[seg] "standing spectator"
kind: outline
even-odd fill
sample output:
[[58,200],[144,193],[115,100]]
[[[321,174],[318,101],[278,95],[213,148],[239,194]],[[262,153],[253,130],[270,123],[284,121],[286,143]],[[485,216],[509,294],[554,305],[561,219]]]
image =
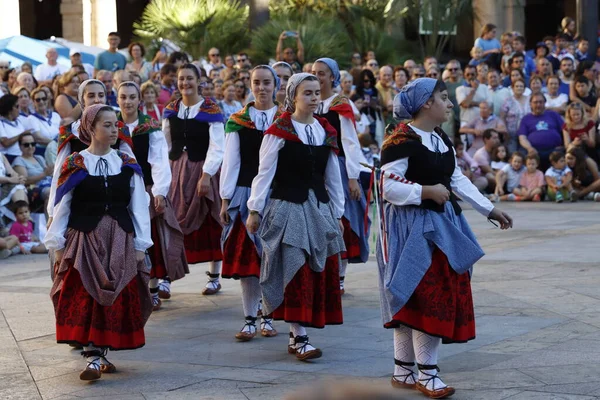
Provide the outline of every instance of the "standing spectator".
[[[291,65],[294,73],[298,73],[302,71],[302,65],[304,62],[304,48],[299,32],[293,31],[285,31],[280,34],[277,45],[276,50],[276,61],[284,61]],[[283,46],[283,41],[287,38],[296,38],[297,53],[295,53],[293,49],[289,47],[282,50]]]
[[492,129],[505,138],[507,135],[507,130],[501,119],[496,117],[492,112],[490,104],[484,101],[479,104],[479,108],[480,116],[460,128],[459,133],[466,135],[466,145],[469,155],[473,156],[475,152],[484,146],[483,135],[485,131]]
[[491,167],[493,151],[500,143],[498,132],[492,129],[489,129],[483,132],[483,138],[484,146],[475,152],[473,159],[479,167],[483,176],[488,180],[488,190],[493,192],[495,185],[495,174]]
[[402,88],[408,83],[409,77],[409,73],[407,69],[401,66],[399,66],[394,68],[394,82],[393,87],[395,91],[396,94],[399,93]]
[[219,101],[221,101],[223,100],[223,96],[222,87],[224,82],[223,80],[219,78],[220,79],[216,79],[213,81],[214,87],[214,91],[215,99]]
[[249,67],[250,62],[249,59],[248,54],[243,52],[241,52],[237,54],[236,67],[239,70],[247,70]]
[[167,60],[167,64],[172,64],[179,68],[180,66],[189,62],[189,60],[188,55],[183,52],[182,52],[177,51],[170,54]]
[[351,67],[350,71],[349,71],[353,78],[354,82],[358,81],[360,72],[361,72],[364,67],[363,64],[363,60],[361,54],[357,52],[355,52],[352,56],[351,63]]
[[476,78],[476,68],[472,66],[466,66],[464,72],[464,84],[456,89],[456,95],[457,101],[460,106],[460,125],[463,126],[477,119],[480,115],[479,106],[481,102],[485,102],[492,103],[492,97],[486,85],[480,84]]
[[144,47],[142,43],[136,42],[132,42],[128,47],[128,52],[132,59],[132,62],[128,63],[125,68],[128,71],[136,72],[140,77],[142,82],[148,81],[152,68],[152,64],[144,59],[146,52]]
[[55,103],[55,109],[62,119],[70,116],[74,107],[78,104],[77,100],[78,90],[80,83],[79,77],[75,71],[70,71],[60,77],[58,84],[58,91]]
[[132,81],[132,78],[130,73],[126,70],[119,70],[114,73],[113,76],[112,89],[116,97],[117,91],[117,89],[123,82]]
[[569,90],[570,86],[574,79],[574,62],[570,57],[566,57],[561,60],[560,65],[560,71],[558,72],[560,79],[560,83],[559,92],[565,94],[569,97]]
[[141,110],[142,114],[148,115],[160,124],[162,121],[162,115],[159,107],[157,103],[158,97],[158,92],[156,87],[151,81],[147,81],[140,87],[141,96],[143,101],[142,103]]
[[498,64],[498,57],[496,56],[500,54],[501,46],[500,42],[496,38],[497,31],[497,27],[493,24],[488,23],[483,26],[481,32],[480,37],[475,40],[474,47],[482,48],[482,57],[484,61],[490,60],[493,65]]
[[425,76],[432,79],[439,80],[441,79],[440,72],[440,71],[437,65],[433,65],[435,66],[431,66],[426,70],[426,74]]
[[566,42],[572,42],[574,41],[577,34],[575,20],[569,17],[564,17],[561,22],[561,25],[562,33],[565,37]]
[[71,48],[69,52],[69,56],[71,61],[71,65],[73,66],[77,65],[81,65],[87,73],[89,78],[88,79],[93,77],[94,75],[94,66],[90,64],[86,63],[83,63],[80,50],[76,48]]
[[[241,104],[243,108],[244,103],[245,105],[247,95],[247,91],[245,83],[243,80],[238,78],[234,82],[234,86],[235,100]],[[227,95],[225,92],[225,97],[227,100]]]
[[379,94],[382,108],[384,113],[384,118],[392,111],[393,107],[392,103],[394,96],[394,91],[392,86],[393,82],[393,71],[391,67],[386,65],[380,68],[379,73],[379,80],[375,86]]
[[501,108],[500,116],[507,128],[509,138],[506,144],[510,153],[518,150],[519,144],[518,132],[522,118],[530,112],[529,97],[524,95],[525,87],[525,83],[523,79],[520,78],[512,83],[512,95],[507,98]]
[[571,143],[575,146],[582,148],[588,156],[598,162],[599,160],[599,155],[596,149],[597,145],[596,141],[597,131],[595,122],[588,117],[580,103],[571,103],[567,108],[565,118],[565,123],[562,128],[564,147],[568,148]]
[[518,70],[522,76],[525,81],[526,85],[528,85],[528,79],[529,77],[525,71],[525,55],[519,52],[515,52],[512,56],[509,61],[510,71],[510,76],[508,76],[504,79],[503,84],[505,87],[509,87],[510,83],[513,79],[512,75],[514,70]]
[[488,89],[491,95],[492,99],[492,110],[493,114],[499,116],[501,112],[502,105],[503,105],[507,98],[511,96],[511,93],[509,89],[504,87],[500,84],[500,75],[497,69],[490,69],[487,75]]
[[124,69],[127,63],[126,57],[117,51],[121,40],[119,32],[109,32],[107,41],[109,45],[109,49],[101,53],[96,57],[95,64],[95,70],[105,70],[113,72]]
[[411,59],[408,59],[403,63],[403,67],[409,72],[409,78],[413,77],[412,76],[413,70],[417,65],[415,61]]
[[538,154],[540,158],[540,166],[542,170],[546,170],[550,165],[549,157],[550,153],[563,144],[562,131],[563,121],[558,113],[545,109],[545,104],[546,100],[543,94],[539,93],[531,96],[530,101],[531,113],[525,115],[521,121],[518,132],[520,145],[527,150],[528,154]]
[[[16,85],[21,86],[23,86],[29,90],[30,92],[37,87],[37,84],[34,79],[33,75],[27,72],[22,72],[17,75]],[[51,81],[48,85],[48,86],[52,86],[52,82]]]
[[526,77],[530,77],[534,72],[536,68],[535,63],[532,58],[527,55],[525,50],[526,42],[524,36],[517,36],[513,38],[512,46],[515,54],[521,54],[524,60],[523,65],[519,68],[522,68],[526,76]]
[[118,107],[116,96],[113,91],[113,73],[107,70],[99,70],[96,75],[96,79],[102,82],[106,88],[106,104],[114,107]]
[[157,51],[151,63],[152,65],[152,71],[155,72],[159,72],[163,65],[165,65],[168,59],[168,57],[167,53],[165,49],[161,47],[162,48],[158,51]]
[[565,158],[567,166],[573,171],[573,185],[574,191],[571,195],[577,199],[586,199],[600,202],[600,176],[597,164],[588,158],[580,148],[574,146],[570,146],[567,151]]
[[221,70],[225,68],[221,61],[220,52],[221,51],[217,48],[212,47],[208,53],[208,57],[209,63],[204,64],[204,68],[209,77],[212,71],[216,71],[220,75]]
[[52,47],[49,47],[46,52],[47,63],[40,64],[36,67],[34,75],[39,84],[51,84],[55,76],[63,74],[68,71],[68,67],[57,63],[58,53],[56,49]]
[[161,113],[165,107],[169,102],[175,90],[175,86],[177,78],[177,67],[172,64],[164,64],[160,71],[160,79],[161,83],[160,88],[160,92],[157,101],[159,109]]
[[545,108],[558,113],[562,116],[564,115],[567,107],[568,100],[568,94],[562,93],[559,91],[560,87],[560,80],[557,76],[553,75],[548,78],[546,82],[547,88],[546,101]]
[[381,104],[379,101],[379,93],[375,86],[375,78],[373,73],[370,69],[366,69],[361,72],[359,81],[356,84],[356,88],[355,92],[358,97],[363,100],[364,106],[360,111],[369,118],[369,130],[374,139],[375,137],[377,120],[381,120]]
[[576,194],[574,195],[572,186],[573,174],[570,168],[566,164],[565,156],[562,152],[554,151],[549,155],[549,159],[551,166],[545,171],[545,177],[548,188],[547,194],[549,199],[558,203],[562,203],[565,199],[573,201],[577,200]]
[[237,90],[236,86],[243,86],[242,82],[238,80],[237,82],[233,83],[230,81],[224,83],[222,88],[223,92],[224,99],[218,103],[223,113],[225,120],[228,120],[231,115],[243,108],[242,103],[236,100],[236,94]]

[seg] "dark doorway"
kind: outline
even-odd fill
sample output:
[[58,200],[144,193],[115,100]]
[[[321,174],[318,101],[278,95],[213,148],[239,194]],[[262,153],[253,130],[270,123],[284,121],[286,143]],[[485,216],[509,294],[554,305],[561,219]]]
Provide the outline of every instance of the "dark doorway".
[[117,8],[117,27],[121,37],[121,43],[120,47],[127,47],[134,37],[133,30],[133,23],[140,18],[147,4],[149,4],[150,0],[120,0],[116,2]]
[[544,36],[555,36],[560,30],[560,24],[562,19],[565,15],[565,10],[564,1],[548,0],[527,0],[525,8],[525,35],[527,48],[534,48],[537,42],[541,42]]
[[41,1],[35,0],[21,0],[19,4],[21,32],[23,35],[39,39],[47,39],[53,36],[62,37],[62,16],[60,12],[60,6],[61,0],[45,0]]

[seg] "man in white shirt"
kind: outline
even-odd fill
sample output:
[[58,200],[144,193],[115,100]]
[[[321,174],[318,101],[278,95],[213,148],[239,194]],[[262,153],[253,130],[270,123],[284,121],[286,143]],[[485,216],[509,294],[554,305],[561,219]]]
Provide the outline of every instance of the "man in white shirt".
[[502,106],[506,100],[511,95],[510,90],[502,86],[500,82],[500,72],[496,69],[492,68],[492,69],[488,71],[487,77],[488,85],[488,90],[491,96],[492,100],[492,113],[496,115],[500,115],[500,111]]
[[82,61],[81,54],[78,48],[71,48],[69,54],[72,66],[79,65],[83,66],[83,67],[87,73],[90,78],[94,76],[94,66],[90,64],[84,63]]
[[492,97],[486,85],[479,83],[476,79],[476,67],[472,66],[465,66],[464,73],[465,83],[456,89],[456,95],[457,101],[460,107],[460,125],[463,126],[480,117],[479,104],[484,101],[492,105]]
[[221,62],[220,53],[219,49],[215,48],[211,48],[208,53],[208,63],[204,64],[204,69],[209,77],[211,70],[215,70],[219,71],[225,67]]
[[52,47],[49,47],[46,52],[47,63],[41,64],[36,67],[34,74],[34,76],[38,82],[39,85],[44,84],[51,85],[54,77],[58,75],[61,75],[68,71],[68,67],[57,63],[58,53],[56,49]]

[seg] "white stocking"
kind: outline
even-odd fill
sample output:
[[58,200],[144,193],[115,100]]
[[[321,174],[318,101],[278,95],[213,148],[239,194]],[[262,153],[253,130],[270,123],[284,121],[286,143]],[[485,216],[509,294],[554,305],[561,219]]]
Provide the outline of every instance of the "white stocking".
[[[86,358],[86,360],[88,364],[88,368],[92,368],[100,371],[101,356],[91,356]],[[84,346],[83,349],[86,352],[96,351],[101,352],[102,350],[103,349],[92,346]]]
[[[414,363],[415,357],[413,343],[413,338],[412,329],[402,325],[394,329],[394,354],[395,360],[405,363]],[[416,383],[414,375],[408,375],[410,371],[414,371],[413,366],[407,366],[395,365],[394,374],[401,381],[405,376],[406,378],[403,383],[411,384]]]
[[244,316],[257,317],[257,314],[261,297],[261,290],[258,277],[247,277],[245,278],[241,278],[240,281],[242,293],[242,297]]
[[[423,365],[437,365],[438,357],[438,352],[441,339],[413,329],[413,342],[416,359],[418,364]],[[421,383],[426,385],[427,389],[432,390],[436,390],[441,389],[447,386],[439,378],[433,379],[428,379],[432,376],[437,376],[438,373],[436,369],[424,369],[423,371],[419,370],[419,379]]]
[[[307,333],[305,328],[299,324],[295,323],[291,323],[290,325],[290,329],[293,334],[295,337],[300,336],[307,336]],[[315,350],[315,347],[310,344],[308,344],[303,348],[302,353],[304,353],[308,351]],[[295,344],[296,348],[298,348],[302,347],[305,343],[299,343]]]
[[221,272],[221,268],[222,262],[220,261],[212,261],[210,262],[209,263],[209,272],[212,274],[220,274]]
[[340,278],[344,278],[346,274],[347,264],[348,266],[348,261],[347,259],[345,260],[341,260],[341,262],[339,266],[339,274]]
[[157,289],[159,286],[159,282],[158,278],[151,278],[149,281],[149,288],[152,289]]

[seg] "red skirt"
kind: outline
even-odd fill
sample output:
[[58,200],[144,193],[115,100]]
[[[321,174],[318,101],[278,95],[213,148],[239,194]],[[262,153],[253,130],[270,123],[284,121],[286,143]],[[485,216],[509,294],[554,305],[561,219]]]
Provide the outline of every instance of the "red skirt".
[[53,298],[56,321],[56,337],[58,343],[71,343],[86,346],[90,345],[117,350],[128,350],[140,348],[145,344],[144,326],[145,322],[142,313],[142,307],[139,294],[139,285],[137,276],[123,289],[111,306],[102,306],[93,299],[83,286],[79,273],[75,268],[69,268],[65,275],[62,288]]
[[346,251],[341,253],[341,259],[344,260],[356,258],[361,258],[360,244],[360,240],[358,236],[353,232],[351,228],[350,223],[345,217],[342,217],[342,223],[344,227],[343,238],[346,249]]
[[227,278],[239,279],[246,277],[260,277],[260,270],[261,260],[254,243],[250,238],[244,225],[239,216],[236,219],[229,235],[223,246],[223,254],[222,277]]
[[289,323],[297,323],[305,327],[322,328],[326,325],[337,325],[343,323],[342,302],[339,281],[339,269],[338,254],[327,259],[324,271],[320,273],[313,271],[307,264],[303,265],[286,287],[284,293],[283,303],[271,314],[275,320],[283,320]]
[[220,240],[222,229],[221,225],[209,214],[204,221],[198,230],[194,231],[189,234],[184,236],[184,243],[187,260],[189,264],[202,263],[212,261],[221,261],[223,257],[221,249]]
[[473,302],[470,283],[470,278],[468,272],[459,275],[451,267],[445,254],[437,246],[432,255],[432,264],[408,301],[403,308],[394,315],[393,320],[385,324],[385,328],[393,328],[400,325],[404,325],[436,337],[442,338],[443,343],[460,343],[475,339],[475,320]]
[[153,219],[151,222],[151,238],[153,242],[153,246],[148,249],[148,253],[152,263],[152,267],[150,273],[150,278],[156,278],[163,279],[168,275],[164,261],[163,253],[160,244],[161,243],[157,227]]

